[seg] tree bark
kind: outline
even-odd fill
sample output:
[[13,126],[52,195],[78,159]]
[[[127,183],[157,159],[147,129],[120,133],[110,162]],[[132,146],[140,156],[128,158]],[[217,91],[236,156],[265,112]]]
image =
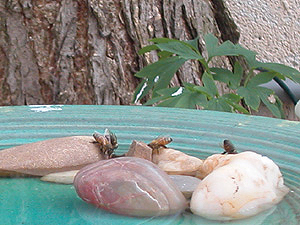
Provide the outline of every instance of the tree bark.
[[[149,44],[148,40],[157,37],[165,37],[183,40],[193,39],[199,37],[199,46],[203,55],[206,55],[203,37],[205,33],[212,33],[218,37],[221,42],[227,40],[237,43],[239,38],[239,33],[235,24],[222,0],[151,0],[147,1],[133,0],[1,0],[0,5],[0,105],[57,104],[131,104],[134,91],[140,80],[133,75],[148,64],[157,60],[157,55],[153,52],[140,56],[137,51],[144,46]],[[171,85],[180,85],[184,82],[190,82],[201,86],[201,77],[203,70],[198,62],[188,61],[181,67],[172,80]],[[228,68],[238,59],[243,65],[243,59],[234,57],[221,57],[213,60],[211,66],[218,66]],[[293,104],[285,103],[284,109],[288,119],[296,120]],[[263,105],[256,115],[272,116]],[[217,83],[220,94],[229,92],[226,85]]]
[[[229,39],[236,42],[239,35],[234,24],[225,8],[219,7],[212,1],[164,0],[151,0],[147,1],[131,0],[47,0],[3,0],[0,4],[0,105],[49,104],[131,104],[133,92],[139,81],[134,74],[150,62],[157,60],[157,56],[153,52],[140,57],[137,52],[142,47],[149,44],[148,40],[155,37],[166,37],[184,40],[200,37],[199,45],[205,55],[202,36],[207,33],[212,33],[224,40]],[[176,75],[172,81],[173,84],[181,84],[185,82],[201,84],[202,67],[196,62],[187,62]],[[230,66],[229,60],[223,56],[220,60],[213,62],[217,66]],[[221,85],[220,90],[226,92],[226,88]]]

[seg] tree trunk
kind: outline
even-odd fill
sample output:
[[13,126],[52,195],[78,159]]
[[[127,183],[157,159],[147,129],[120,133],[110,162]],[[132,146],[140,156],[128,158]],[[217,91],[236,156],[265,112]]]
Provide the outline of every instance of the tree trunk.
[[[165,37],[186,40],[199,37],[199,48],[206,54],[204,46],[203,35],[207,33],[212,33],[218,37],[220,41],[230,40],[234,43],[238,43],[239,35],[236,26],[222,0],[200,0],[196,1],[182,0],[152,0],[146,1],[130,0],[3,0],[0,3],[0,105],[55,104],[131,104],[133,94],[139,80],[133,75],[146,65],[157,60],[157,55],[151,52],[141,56],[136,52],[142,47],[149,44],[148,40],[155,37]],[[184,82],[189,82],[201,85],[202,68],[198,62],[186,62],[172,80],[172,85],[180,85]],[[212,61],[212,65],[230,68],[236,58],[221,57]],[[284,107],[289,119],[295,120],[295,116],[287,102]],[[229,92],[225,85],[217,84],[220,94]],[[263,107],[261,111],[254,114],[272,116]],[[237,59],[243,63],[243,59]]]
[[[137,55],[138,50],[149,43],[148,40],[155,37],[166,37],[184,40],[200,37],[200,48],[203,49],[203,34],[212,33],[223,39],[229,39],[235,42],[239,39],[239,35],[233,22],[221,1],[155,0],[144,1],[132,0],[48,0],[1,0],[0,5],[0,105],[49,104],[131,104],[133,92],[139,81],[134,74],[147,64],[157,59],[156,55],[152,53],[142,56]],[[172,81],[174,85],[189,82],[200,84],[202,69],[198,63],[188,62],[180,69]],[[229,66],[228,58],[224,57],[214,64]],[[220,85],[219,89],[227,89]]]

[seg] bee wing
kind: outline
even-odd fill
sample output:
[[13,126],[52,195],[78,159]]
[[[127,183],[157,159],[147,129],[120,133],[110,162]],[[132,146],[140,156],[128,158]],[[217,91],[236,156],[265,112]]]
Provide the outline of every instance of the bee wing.
[[170,135],[162,135],[162,134],[158,136],[154,139],[153,140],[153,141],[162,140],[169,140],[171,143],[172,139]]
[[156,139],[163,138],[171,138],[170,135],[166,134],[168,135],[164,135],[163,134],[159,135]]
[[108,128],[106,128],[103,135],[106,136],[110,136],[111,132]]
[[112,146],[116,148],[118,147],[117,140],[117,139],[116,135],[107,128],[106,128],[104,132],[104,135]]
[[116,149],[118,147],[117,138],[115,134],[113,133],[111,133],[110,137],[110,141],[113,147],[114,146]]
[[152,140],[149,144],[150,146],[152,145],[163,146],[169,144],[172,140],[172,138],[168,135],[159,135],[156,139]]

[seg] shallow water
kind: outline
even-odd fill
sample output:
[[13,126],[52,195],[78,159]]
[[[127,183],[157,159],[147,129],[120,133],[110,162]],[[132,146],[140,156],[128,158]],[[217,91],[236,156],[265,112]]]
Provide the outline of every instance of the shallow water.
[[299,213],[293,210],[294,207],[299,207],[299,196],[294,192],[290,192],[280,204],[273,208],[256,216],[247,219],[229,222],[212,221],[204,219],[200,217],[187,212],[177,215],[162,217],[140,218],[129,217],[113,214],[95,207],[82,201],[77,195],[73,185],[66,185],[43,182],[36,178],[0,178],[0,216],[2,224],[105,224],[170,224],[185,224],[189,225],[212,224],[265,224],[299,224]]
[[[65,106],[50,106],[59,110],[41,110],[35,110],[31,107],[25,106],[0,107],[0,149],[51,138],[76,135],[91,135],[96,130],[102,132],[107,127],[117,135],[119,144],[116,154],[121,154],[127,151],[133,139],[139,140],[147,143],[159,135],[169,135],[173,140],[169,147],[203,159],[212,154],[224,151],[219,145],[225,139],[231,140],[239,152],[251,150],[271,158],[280,168],[287,186],[292,190],[272,212],[265,212],[261,215],[251,218],[250,223],[245,220],[232,222],[236,224],[300,224],[300,131],[300,123],[285,120],[212,111],[157,107],[117,106]],[[36,178],[30,178],[8,179],[0,178],[0,224],[156,224],[220,224],[220,222],[208,221],[189,213],[174,216],[155,218],[134,218],[111,214],[86,203],[77,196],[72,185],[55,184],[43,182]]]

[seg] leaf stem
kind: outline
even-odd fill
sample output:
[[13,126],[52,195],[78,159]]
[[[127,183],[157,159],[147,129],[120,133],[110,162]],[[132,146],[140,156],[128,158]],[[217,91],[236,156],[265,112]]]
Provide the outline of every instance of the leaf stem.
[[204,68],[204,72],[207,71],[205,72],[210,72],[210,69],[208,65],[208,62],[205,61],[205,59],[198,59],[198,60]]
[[246,87],[251,78],[254,76],[254,72],[253,74],[254,69],[252,68],[251,68],[248,73],[248,75],[247,75],[244,83],[244,87]]

